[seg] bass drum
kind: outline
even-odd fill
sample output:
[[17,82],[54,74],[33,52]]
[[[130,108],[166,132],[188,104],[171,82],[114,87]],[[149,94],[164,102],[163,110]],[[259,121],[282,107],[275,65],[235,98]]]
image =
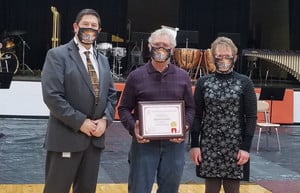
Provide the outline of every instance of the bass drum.
[[16,74],[18,70],[19,66],[19,61],[16,55],[12,52],[5,52],[7,53],[2,53],[0,60],[2,69],[6,69],[4,68],[8,67],[8,72],[13,72],[11,73]]

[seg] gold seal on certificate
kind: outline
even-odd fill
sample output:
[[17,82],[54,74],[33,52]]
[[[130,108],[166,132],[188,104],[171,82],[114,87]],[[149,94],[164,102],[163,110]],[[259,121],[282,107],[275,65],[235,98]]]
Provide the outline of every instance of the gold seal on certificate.
[[140,135],[145,138],[154,140],[155,139],[168,139],[173,138],[184,137],[185,133],[184,120],[185,111],[184,113],[184,101],[139,101],[138,104],[139,111],[140,129]]

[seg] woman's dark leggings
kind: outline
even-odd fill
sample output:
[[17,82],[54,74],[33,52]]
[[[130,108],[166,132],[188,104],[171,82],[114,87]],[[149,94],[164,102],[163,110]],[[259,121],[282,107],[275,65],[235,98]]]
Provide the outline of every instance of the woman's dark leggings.
[[206,178],[208,179],[205,179],[205,193],[219,193],[221,188],[222,183],[223,184],[223,188],[225,193],[240,193],[239,189],[240,187],[240,180],[230,179],[211,178]]

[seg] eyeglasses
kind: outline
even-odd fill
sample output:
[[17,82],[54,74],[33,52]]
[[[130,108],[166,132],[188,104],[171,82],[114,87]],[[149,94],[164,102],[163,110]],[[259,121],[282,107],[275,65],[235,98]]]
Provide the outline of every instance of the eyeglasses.
[[231,55],[215,55],[215,58],[218,59],[229,59],[227,60],[232,59],[233,59],[233,56]]

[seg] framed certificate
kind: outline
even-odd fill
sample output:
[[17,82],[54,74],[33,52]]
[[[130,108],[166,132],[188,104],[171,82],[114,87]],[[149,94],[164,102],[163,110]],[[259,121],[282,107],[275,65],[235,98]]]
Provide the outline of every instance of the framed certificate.
[[185,112],[185,108],[184,101],[139,101],[138,104],[139,113],[140,129],[140,135],[147,139],[152,139],[150,140],[159,139],[168,139],[173,138],[184,137],[185,133],[184,119]]

